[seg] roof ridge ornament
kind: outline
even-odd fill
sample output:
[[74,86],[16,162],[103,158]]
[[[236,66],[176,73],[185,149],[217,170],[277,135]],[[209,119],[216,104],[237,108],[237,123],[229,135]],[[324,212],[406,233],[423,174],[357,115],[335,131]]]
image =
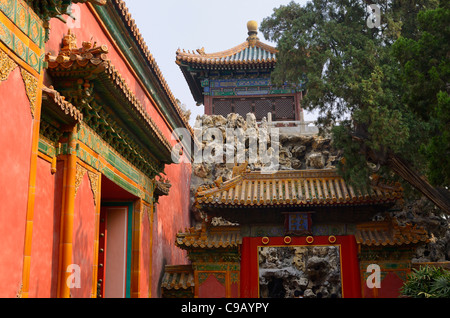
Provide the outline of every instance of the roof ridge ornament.
[[249,42],[250,47],[254,47],[259,39],[257,35],[258,33],[258,25],[257,21],[251,20],[252,21],[248,21],[247,26],[249,38],[248,36],[247,41]]

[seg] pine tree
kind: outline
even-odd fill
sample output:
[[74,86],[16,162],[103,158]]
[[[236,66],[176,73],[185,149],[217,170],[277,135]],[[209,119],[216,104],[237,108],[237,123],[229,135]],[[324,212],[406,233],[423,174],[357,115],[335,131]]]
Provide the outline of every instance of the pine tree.
[[[263,20],[261,30],[266,38],[277,43],[278,50],[277,65],[272,78],[275,85],[287,82],[295,83],[306,79],[306,96],[302,104],[305,109],[319,111],[317,123],[323,133],[330,132],[337,147],[343,149],[345,157],[338,170],[349,183],[361,185],[368,182],[374,172],[386,178],[398,178],[424,194],[445,213],[450,213],[449,184],[449,155],[448,42],[449,10],[447,6],[448,1],[390,0],[374,2],[372,7],[368,7],[371,1],[355,0],[313,0],[303,6],[294,2],[273,10],[273,15]],[[427,53],[433,53],[428,60]],[[376,8],[375,15],[370,12]]]

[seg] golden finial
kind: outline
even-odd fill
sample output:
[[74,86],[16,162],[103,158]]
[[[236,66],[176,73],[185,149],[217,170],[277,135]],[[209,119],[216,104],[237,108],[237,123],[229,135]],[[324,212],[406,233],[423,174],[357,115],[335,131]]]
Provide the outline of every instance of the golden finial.
[[254,46],[259,39],[257,36],[258,30],[258,24],[256,21],[252,20],[247,23],[248,34],[249,36],[247,39],[251,46]]

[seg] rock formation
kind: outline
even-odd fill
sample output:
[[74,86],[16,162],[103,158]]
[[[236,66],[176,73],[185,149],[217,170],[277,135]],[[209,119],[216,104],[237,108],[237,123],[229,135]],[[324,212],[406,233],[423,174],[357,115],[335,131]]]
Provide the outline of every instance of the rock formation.
[[339,248],[334,246],[328,246],[304,247],[297,246],[295,247],[266,247],[260,249],[259,258],[260,292],[262,298],[293,298],[295,291],[303,291],[304,298],[313,298],[322,297],[324,298],[341,297],[341,276],[339,256]]
[[[204,151],[208,145],[222,151],[223,163],[215,163],[207,160],[200,163],[194,163],[191,184],[191,197],[193,202],[195,193],[199,186],[212,185],[218,180],[225,182],[233,177],[234,162],[226,163],[226,157],[227,151],[233,151],[236,155],[236,159],[242,161],[249,157],[249,148],[253,136],[259,136],[267,140],[268,152],[279,145],[279,170],[325,169],[334,168],[342,158],[342,152],[334,147],[331,139],[318,136],[307,136],[299,134],[280,134],[276,139],[272,139],[268,129],[268,123],[264,118],[258,126],[254,115],[248,114],[245,119],[240,115],[232,113],[225,117],[218,115],[210,115],[198,116],[194,129],[202,138],[201,150]],[[413,261],[420,262],[435,262],[450,261],[450,231],[448,219],[439,215],[433,205],[426,199],[408,201],[396,211],[391,212],[391,216],[396,217],[401,222],[417,224],[426,228],[432,239],[430,243],[419,246]],[[227,144],[227,129],[243,131],[243,138],[234,138],[234,144]],[[253,171],[260,170],[265,165],[260,163],[249,163],[247,168]],[[193,211],[200,221],[201,217],[193,206]],[[290,271],[281,271],[285,274],[273,274],[273,276],[280,275],[288,275]],[[214,136],[208,128],[213,128]],[[316,294],[317,290],[312,290],[312,294]],[[244,151],[239,153],[239,148]],[[385,216],[379,215],[378,219]],[[303,285],[299,281],[297,285]]]

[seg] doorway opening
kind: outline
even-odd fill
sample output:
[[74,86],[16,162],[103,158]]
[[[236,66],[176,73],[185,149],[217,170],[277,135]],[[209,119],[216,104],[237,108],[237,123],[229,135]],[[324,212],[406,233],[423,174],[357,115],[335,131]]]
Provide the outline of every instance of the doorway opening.
[[102,298],[130,298],[131,292],[131,266],[133,231],[133,211],[134,203],[138,198],[124,189],[114,183],[104,176],[102,176],[102,182],[101,205],[99,231],[98,268],[97,297]]

